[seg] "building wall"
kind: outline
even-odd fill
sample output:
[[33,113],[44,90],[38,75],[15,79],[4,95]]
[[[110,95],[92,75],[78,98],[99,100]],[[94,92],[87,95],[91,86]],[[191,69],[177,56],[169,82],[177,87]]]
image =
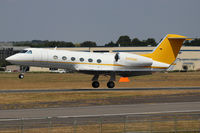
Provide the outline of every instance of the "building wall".
[[16,72],[20,72],[20,66],[14,65],[9,65],[7,66],[6,67],[6,71]]
[[50,71],[49,68],[37,67],[30,67],[30,70],[28,71],[33,72],[41,72],[39,71],[44,72],[49,72]]
[[[200,47],[183,47],[177,58],[181,59],[177,62],[177,64],[174,69],[175,70],[183,70],[183,66],[186,65],[191,66],[193,63],[193,68],[194,66],[193,70],[200,70]],[[190,70],[192,70],[191,68]]]

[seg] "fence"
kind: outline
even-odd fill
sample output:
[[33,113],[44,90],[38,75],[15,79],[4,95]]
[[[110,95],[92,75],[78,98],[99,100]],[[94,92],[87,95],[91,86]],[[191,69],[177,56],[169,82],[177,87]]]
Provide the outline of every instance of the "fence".
[[184,132],[200,132],[200,113],[179,113],[177,114],[140,114],[116,115],[108,116],[110,115],[99,116],[95,116],[73,117],[67,117],[63,116],[59,117],[37,118],[19,119],[0,119],[0,133],[134,133],[139,133],[148,132],[152,133],[159,132],[157,133],[166,132],[171,132],[175,133]]

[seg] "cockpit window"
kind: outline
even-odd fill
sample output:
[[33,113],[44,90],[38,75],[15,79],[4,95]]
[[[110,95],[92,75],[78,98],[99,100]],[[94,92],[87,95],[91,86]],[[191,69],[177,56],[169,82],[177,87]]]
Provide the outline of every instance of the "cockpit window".
[[25,53],[29,54],[32,54],[32,51],[30,50],[27,52]]
[[32,54],[32,50],[23,50],[18,53],[23,53]]
[[18,53],[25,53],[29,50],[23,50]]

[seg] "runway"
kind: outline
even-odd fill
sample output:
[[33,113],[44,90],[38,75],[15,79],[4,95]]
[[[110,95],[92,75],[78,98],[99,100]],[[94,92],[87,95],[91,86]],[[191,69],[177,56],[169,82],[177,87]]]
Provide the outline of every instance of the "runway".
[[190,89],[192,90],[196,90],[200,89],[200,87],[198,86],[196,87],[192,86],[190,87],[157,87],[145,88],[147,87],[143,88],[115,88],[111,89],[107,88],[93,89],[94,88],[88,89],[29,89],[13,90],[0,90],[0,93],[41,93],[58,92],[82,92],[93,91],[97,92],[108,91],[135,91],[152,90],[186,90]]
[[66,117],[79,117],[100,116],[105,115],[105,116],[135,114],[145,114],[164,113],[185,112],[195,112],[200,111],[200,102],[180,102],[178,103],[164,103],[144,104],[140,104],[120,105],[113,105],[97,106],[79,107],[75,107],[55,108],[35,109],[31,109],[13,110],[0,110],[0,119],[4,119],[11,118],[13,119],[18,118],[38,118],[57,117],[61,117],[59,118]]

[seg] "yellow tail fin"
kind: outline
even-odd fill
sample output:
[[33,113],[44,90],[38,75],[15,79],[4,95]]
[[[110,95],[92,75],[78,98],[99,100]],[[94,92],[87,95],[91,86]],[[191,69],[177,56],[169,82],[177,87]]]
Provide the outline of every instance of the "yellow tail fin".
[[153,51],[152,53],[148,54],[141,55],[143,56],[151,58],[156,61],[158,61],[164,63],[171,64],[175,61],[178,54],[182,45],[185,40],[191,40],[187,38],[187,37],[179,35],[173,34],[168,34]]

